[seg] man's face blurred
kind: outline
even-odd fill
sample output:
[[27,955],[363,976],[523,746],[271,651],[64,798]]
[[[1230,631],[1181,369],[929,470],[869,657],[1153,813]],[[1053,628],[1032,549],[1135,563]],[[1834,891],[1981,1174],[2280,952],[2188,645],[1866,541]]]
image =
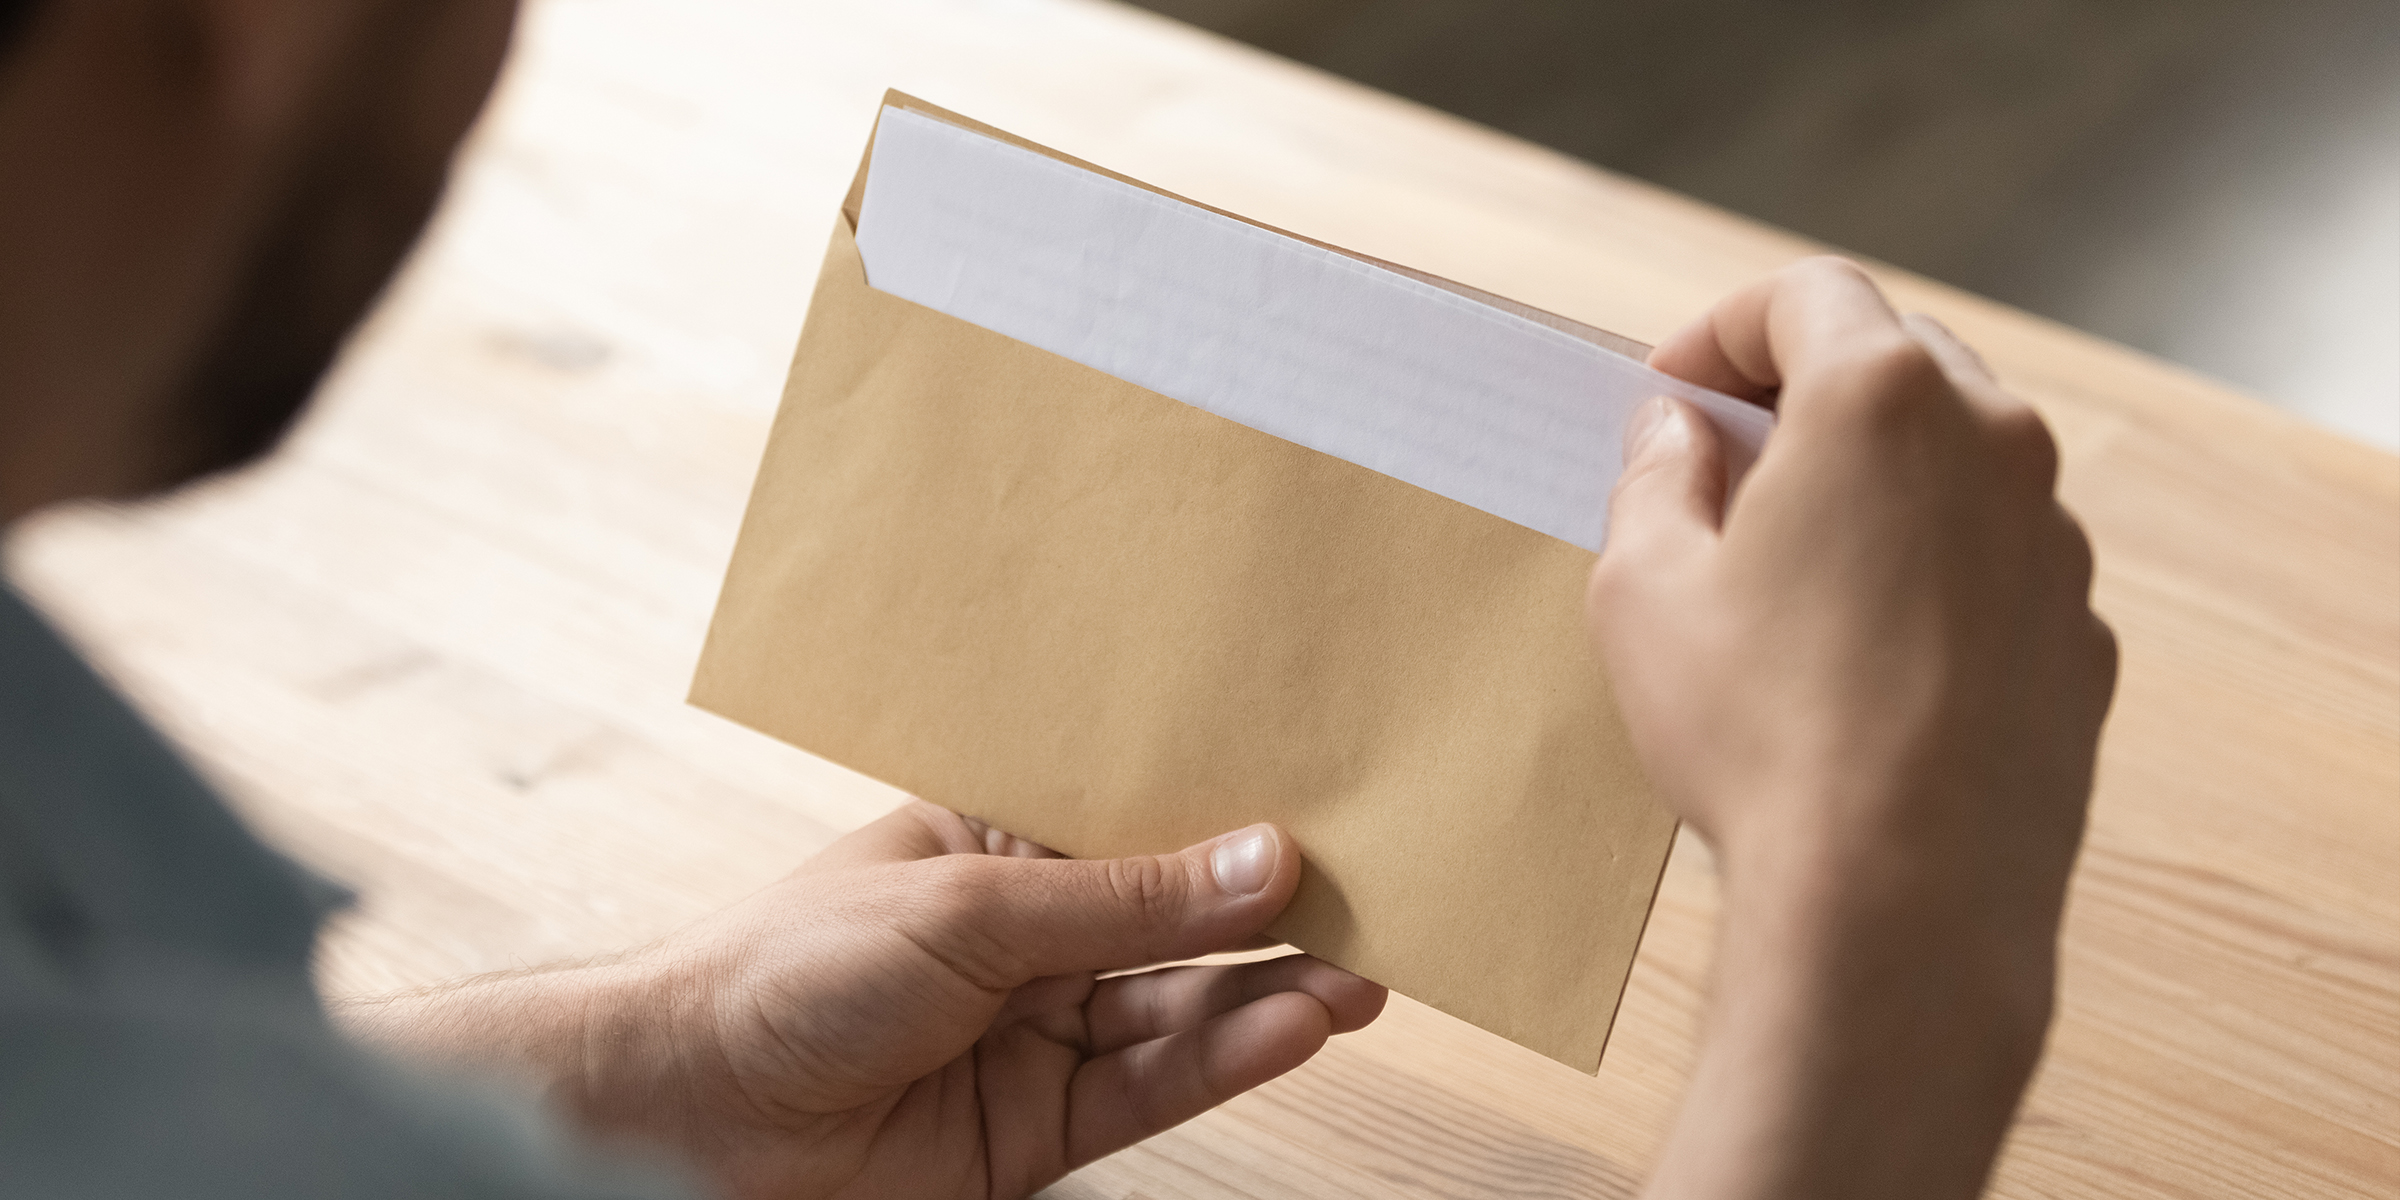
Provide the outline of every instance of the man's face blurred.
[[322,111],[303,128],[288,179],[273,202],[226,313],[187,380],[160,415],[158,484],[167,485],[246,463],[272,448],[306,403],[352,327],[364,315],[420,234],[441,194],[453,151],[483,104],[506,49],[515,0],[378,0],[330,73]]
[[508,45],[516,0],[18,0],[25,16],[0,58],[0,184],[13,220],[0,234],[11,270],[0,278],[0,346],[14,347],[0,365],[0,467],[11,471],[7,514],[68,495],[140,495],[247,462],[271,448],[303,407],[344,340],[413,245],[440,196],[454,149],[482,106]]

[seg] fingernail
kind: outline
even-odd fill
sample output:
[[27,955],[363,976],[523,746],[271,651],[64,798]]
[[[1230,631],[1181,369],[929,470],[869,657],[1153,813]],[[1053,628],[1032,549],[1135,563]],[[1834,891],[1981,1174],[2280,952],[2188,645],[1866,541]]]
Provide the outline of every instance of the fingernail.
[[1260,824],[1230,835],[1220,841],[1211,854],[1212,871],[1220,887],[1229,894],[1239,896],[1255,894],[1265,888],[1273,873],[1275,862],[1273,834],[1269,827]]
[[1629,465],[1638,459],[1647,445],[1666,424],[1673,410],[1668,399],[1662,396],[1649,399],[1637,408],[1627,421],[1622,438],[1623,460]]

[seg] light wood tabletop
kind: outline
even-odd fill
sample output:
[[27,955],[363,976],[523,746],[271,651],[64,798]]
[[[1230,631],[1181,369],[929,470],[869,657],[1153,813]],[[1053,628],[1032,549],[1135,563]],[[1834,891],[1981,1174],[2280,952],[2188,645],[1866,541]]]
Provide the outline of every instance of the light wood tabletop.
[[[1201,201],[1649,340],[1734,286],[1817,246],[1501,136],[1136,12],[1083,0],[809,3],[780,0],[536,0],[500,101],[472,147],[437,231],[289,448],[265,468],[148,507],[67,511],[36,520],[9,544],[9,569],[214,774],[267,834],[364,893],[324,947],[326,987],[348,994],[596,952],[647,939],[751,890],[898,799],[890,790],[687,707],[682,701],[833,213],[886,86],[908,92]],[[2400,459],[2320,432],[2167,364],[1904,274],[1883,273],[1901,304],[1940,315],[2041,407],[2063,444],[2065,495],[2098,544],[2100,606],[2122,636],[2126,663],[2067,926],[2060,1022],[1995,1181],[1998,1196],[2388,1196],[2400,1188]],[[1692,1061],[1716,899],[1708,854],[1687,836],[1675,854],[1601,1074],[1585,1077],[1406,1000],[1290,1077],[1057,1185],[1058,1198],[1625,1196],[1639,1187]]]

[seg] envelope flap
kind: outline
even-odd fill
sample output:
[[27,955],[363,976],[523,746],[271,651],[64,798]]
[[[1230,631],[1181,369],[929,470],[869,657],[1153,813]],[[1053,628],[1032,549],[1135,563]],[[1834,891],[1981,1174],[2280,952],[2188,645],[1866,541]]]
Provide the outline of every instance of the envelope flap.
[[[1532,321],[1619,354],[1645,360],[1651,348],[1642,342],[1457,282],[1309,238],[1153,186],[936,106],[895,89],[886,91],[883,105],[925,115],[1078,168],[1381,268]],[[855,233],[863,206],[874,141],[872,135],[842,206],[842,213]]]

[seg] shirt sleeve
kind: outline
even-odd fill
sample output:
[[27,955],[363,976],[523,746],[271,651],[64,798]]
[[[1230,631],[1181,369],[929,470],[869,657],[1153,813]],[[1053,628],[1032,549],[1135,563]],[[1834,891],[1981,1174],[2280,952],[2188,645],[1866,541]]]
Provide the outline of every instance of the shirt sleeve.
[[700,1194],[666,1163],[610,1154],[579,1143],[531,1103],[418,1074],[344,1041],[321,1024],[143,1012],[81,1006],[17,1007],[0,1015],[0,1195],[80,1198],[241,1197],[250,1200],[364,1200],[388,1197],[513,1197],[600,1200],[687,1200]]

